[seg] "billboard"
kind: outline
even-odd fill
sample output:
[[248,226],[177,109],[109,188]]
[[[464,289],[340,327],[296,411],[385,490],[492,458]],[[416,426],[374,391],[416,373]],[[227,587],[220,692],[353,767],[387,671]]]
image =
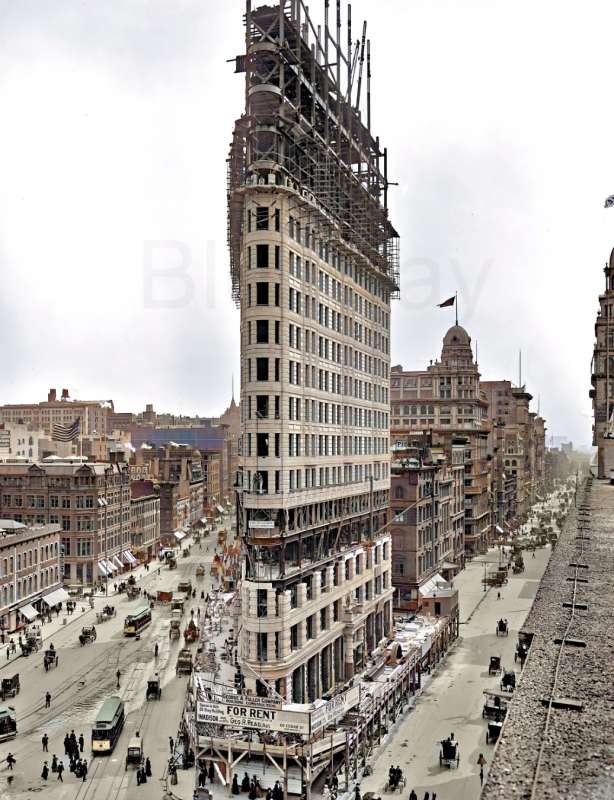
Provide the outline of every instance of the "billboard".
[[212,701],[198,701],[197,708],[197,722],[208,724],[222,725],[242,729],[255,729],[270,732],[278,732],[305,735],[310,735],[310,713],[283,710],[278,708],[250,705],[234,702]]

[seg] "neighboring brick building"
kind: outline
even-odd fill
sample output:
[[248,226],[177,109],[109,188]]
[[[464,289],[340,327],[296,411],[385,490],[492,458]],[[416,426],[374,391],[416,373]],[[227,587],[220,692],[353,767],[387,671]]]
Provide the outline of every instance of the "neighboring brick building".
[[221,499],[221,457],[218,452],[206,451],[202,454],[203,477],[205,489],[204,492],[204,506],[205,510],[214,514],[216,506],[220,504]]
[[453,444],[451,462],[443,451],[412,443],[409,447],[401,441],[393,445],[393,460],[391,466],[391,497],[392,519],[390,526],[392,537],[392,579],[395,590],[394,601],[395,609],[416,610],[421,606],[420,588],[434,579],[451,580],[464,563],[464,444]]
[[204,515],[205,489],[202,466],[202,459],[200,453],[192,448],[184,445],[169,444],[165,447],[153,448],[140,448],[135,452],[134,460],[136,465],[147,463],[149,467],[149,476],[158,489],[160,501],[160,538],[162,542],[170,543],[174,541],[176,533],[184,532]]
[[112,400],[104,401],[83,401],[70,399],[68,389],[63,389],[61,399],[57,399],[56,389],[50,389],[47,400],[38,403],[20,404],[7,404],[0,407],[0,422],[13,423],[23,423],[36,430],[42,430],[47,434],[51,434],[53,424],[71,425],[77,418],[81,420],[81,430],[84,435],[96,433],[102,435],[107,434],[107,413],[114,410]]
[[39,613],[68,598],[68,594],[63,591],[60,570],[61,551],[60,544],[61,529],[58,523],[28,527],[11,519],[3,519],[0,513],[0,630],[9,631],[33,621]]
[[135,560],[130,551],[130,491],[128,467],[124,464],[88,463],[76,458],[46,460],[36,463],[0,463],[0,517],[17,520],[29,526],[51,524],[60,525],[64,558],[63,583],[76,587],[91,586],[128,568]]
[[131,528],[131,536],[134,553],[141,561],[147,562],[156,556],[159,548],[160,540],[160,498],[157,488],[151,480],[130,481],[131,492],[130,516]]

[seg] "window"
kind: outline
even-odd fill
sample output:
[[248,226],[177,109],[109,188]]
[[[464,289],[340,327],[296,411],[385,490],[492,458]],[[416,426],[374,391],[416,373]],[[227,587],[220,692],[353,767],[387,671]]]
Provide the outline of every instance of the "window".
[[258,282],[256,285],[256,305],[269,305],[269,284],[265,282]]
[[264,419],[268,418],[269,414],[269,399],[267,395],[256,395],[256,413],[258,418]]
[[268,230],[269,226],[269,209],[266,207],[257,207],[256,212],[256,230]]
[[258,244],[256,247],[256,267],[261,269],[265,269],[269,267],[269,246],[265,244]]
[[269,362],[268,358],[256,358],[256,381],[269,381]]
[[269,433],[257,433],[257,457],[268,457],[269,453]]
[[259,344],[265,343],[265,344],[269,342],[269,320],[256,320],[256,343]]

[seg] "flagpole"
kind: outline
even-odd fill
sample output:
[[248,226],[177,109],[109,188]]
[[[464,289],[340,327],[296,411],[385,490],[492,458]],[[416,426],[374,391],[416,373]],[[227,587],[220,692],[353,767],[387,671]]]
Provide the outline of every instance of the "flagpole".
[[458,293],[456,290],[455,295],[455,323],[457,327],[458,325]]

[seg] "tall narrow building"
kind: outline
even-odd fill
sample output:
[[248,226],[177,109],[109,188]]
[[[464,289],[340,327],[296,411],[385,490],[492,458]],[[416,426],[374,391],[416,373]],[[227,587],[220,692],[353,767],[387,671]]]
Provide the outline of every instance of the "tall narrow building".
[[592,400],[594,417],[593,434],[593,445],[597,447],[597,466],[599,478],[609,478],[610,470],[614,470],[614,286],[614,249],[604,269],[605,279],[604,292],[599,295],[599,308],[595,324],[595,342],[591,374],[592,388],[589,393]]
[[300,0],[246,9],[246,53],[236,59],[237,72],[245,72],[246,111],[235,126],[228,164],[228,229],[232,288],[241,316],[241,449],[237,482],[237,521],[245,552],[241,597],[239,661],[247,688],[262,694],[274,690],[287,701],[310,702],[350,679],[392,628],[391,542],[386,527],[389,498],[389,381],[390,299],[398,293],[398,237],[387,216],[387,154],[371,131],[369,41],[355,45],[347,19],[348,47],[342,45],[340,5],[333,23],[326,1],[324,25],[314,25]]

